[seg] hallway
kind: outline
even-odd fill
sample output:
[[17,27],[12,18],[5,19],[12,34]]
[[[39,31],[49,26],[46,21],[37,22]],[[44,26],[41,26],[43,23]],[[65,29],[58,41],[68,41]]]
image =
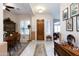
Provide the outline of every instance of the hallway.
[[[13,3],[11,4],[7,3],[3,3],[3,7],[6,7],[3,10],[3,17],[4,15],[3,19],[4,21],[3,20],[4,26],[4,40],[8,43],[8,47],[5,47],[9,49],[8,50],[10,55],[10,53],[13,55],[15,54],[12,54],[13,53],[15,52],[11,50],[15,49],[14,50],[16,49],[17,51],[20,43],[21,46],[21,43],[28,43],[26,42],[28,41],[32,41],[28,44],[27,45],[27,46],[24,44],[22,47],[24,48],[22,49],[19,48],[19,51],[20,49],[22,53],[17,54],[17,55],[24,56],[54,56],[54,44],[52,40],[53,40],[53,35],[54,31],[53,26],[54,24],[53,23],[59,22],[60,17],[57,17],[61,14],[57,12],[61,11],[60,10],[60,4],[56,3],[55,4],[51,3],[52,4],[46,3],[37,3],[39,4],[33,3]],[[6,53],[7,53],[7,49],[6,48]],[[53,20],[55,19],[58,21]],[[54,12],[56,11],[57,13]],[[26,46],[25,48],[24,45]],[[9,37],[10,39],[8,39]],[[11,39],[11,41],[9,40]],[[10,8],[11,7],[13,8]],[[39,40],[36,40],[37,39]]]
[[[4,7],[4,9],[0,9],[3,11],[2,15],[3,13],[2,19],[1,19],[3,23],[1,23],[2,25],[0,25],[1,26],[3,25],[3,27],[1,27],[1,32],[0,33],[2,33],[0,37],[0,42],[2,42],[0,48],[3,48],[0,51],[1,52],[0,55],[7,55],[8,52],[9,56],[15,55],[20,56],[75,56],[73,55],[77,56],[78,55],[79,57],[79,39],[78,41],[79,37],[79,3],[63,3],[65,4],[61,3],[10,3],[12,4],[8,3],[4,3],[3,2],[2,7]],[[21,52],[17,54],[18,53],[14,53],[16,52],[18,51],[16,50],[21,51]],[[30,42],[29,44],[25,44],[28,42]],[[54,44],[53,42],[54,40]],[[18,48],[19,47],[21,48]]]
[[[54,56],[54,46],[53,45],[54,45],[52,41],[35,41],[34,39],[32,42],[30,42],[30,44],[24,50],[21,54],[20,56]],[[37,47],[38,44],[40,45]],[[42,45],[42,46],[41,45]],[[39,49],[38,48],[39,48]],[[38,50],[37,50],[38,49]]]

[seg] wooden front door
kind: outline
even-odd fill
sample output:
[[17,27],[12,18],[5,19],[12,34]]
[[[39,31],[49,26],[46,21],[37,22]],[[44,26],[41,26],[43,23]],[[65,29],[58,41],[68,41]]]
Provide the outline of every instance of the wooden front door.
[[44,20],[37,20],[37,40],[44,40]]

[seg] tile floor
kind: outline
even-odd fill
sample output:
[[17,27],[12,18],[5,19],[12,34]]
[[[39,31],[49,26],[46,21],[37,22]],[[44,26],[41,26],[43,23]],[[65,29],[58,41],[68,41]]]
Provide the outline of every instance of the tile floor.
[[[34,56],[36,48],[36,45],[39,43],[43,43],[45,45],[45,49],[43,49],[47,51],[46,52],[47,56],[54,56],[54,45],[53,41],[38,41],[34,40],[32,41],[31,41],[21,54],[20,56]],[[39,50],[40,50],[40,49],[39,48]],[[38,54],[39,54],[39,53],[38,52]]]
[[34,51],[34,56],[47,56],[46,49],[45,48],[45,44],[41,42],[40,42],[36,44],[35,53]]
[[46,41],[45,43],[46,53],[47,51],[47,56],[54,56],[54,45],[53,41]]

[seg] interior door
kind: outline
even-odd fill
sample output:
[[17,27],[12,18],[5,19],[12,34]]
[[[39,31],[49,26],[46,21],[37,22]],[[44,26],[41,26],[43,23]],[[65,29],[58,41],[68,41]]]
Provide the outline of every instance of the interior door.
[[44,40],[44,20],[37,20],[37,40]]

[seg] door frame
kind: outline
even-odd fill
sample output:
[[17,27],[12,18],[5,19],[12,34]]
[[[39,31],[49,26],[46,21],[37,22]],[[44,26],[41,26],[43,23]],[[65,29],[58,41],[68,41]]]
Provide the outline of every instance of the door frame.
[[36,33],[35,37],[36,35],[36,41],[37,39],[37,21],[39,20],[43,20],[44,22],[44,41],[45,39],[45,20],[43,19],[37,19],[36,22],[36,27],[35,25],[36,29],[35,33],[36,31],[35,35]]

